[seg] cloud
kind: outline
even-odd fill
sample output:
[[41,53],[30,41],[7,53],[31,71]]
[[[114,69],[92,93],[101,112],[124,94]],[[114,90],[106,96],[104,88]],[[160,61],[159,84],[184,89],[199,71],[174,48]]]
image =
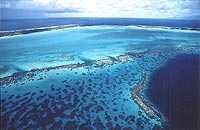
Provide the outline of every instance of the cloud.
[[29,10],[40,11],[44,13],[48,17],[66,17],[70,16],[93,17],[135,17],[156,18],[172,18],[179,17],[177,18],[190,17],[195,16],[200,11],[199,7],[200,7],[200,0],[89,0],[34,0],[2,0],[0,8],[7,8],[18,9]]

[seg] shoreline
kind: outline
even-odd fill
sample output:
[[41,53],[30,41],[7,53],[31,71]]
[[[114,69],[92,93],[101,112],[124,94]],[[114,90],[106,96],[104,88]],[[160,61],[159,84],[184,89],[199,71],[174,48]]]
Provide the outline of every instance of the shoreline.
[[137,85],[132,88],[131,93],[132,97],[136,104],[138,104],[138,106],[144,110],[144,112],[152,118],[157,118],[161,120],[161,115],[148,103],[140,93],[141,93],[141,90],[142,92],[145,86],[145,83],[147,79],[147,72],[145,71],[142,76],[142,79],[141,80]]
[[176,27],[160,26],[143,25],[127,25],[111,24],[87,24],[89,25],[85,24],[69,24],[65,25],[52,26],[46,27],[35,28],[23,29],[18,30],[4,31],[0,31],[0,37],[11,36],[21,35],[24,34],[28,34],[40,32],[49,31],[64,29],[68,28],[77,27],[94,26],[123,26],[136,28],[147,29],[155,29],[172,30],[176,30],[191,31],[195,31],[199,32],[200,30],[200,28],[196,28],[180,27]]
[[68,28],[77,27],[82,25],[74,24],[70,24],[68,25],[53,26],[47,27],[34,28],[24,29],[19,30],[5,31],[0,31],[0,37],[11,36],[13,36],[25,34],[29,34],[39,32],[50,31],[63,29]]

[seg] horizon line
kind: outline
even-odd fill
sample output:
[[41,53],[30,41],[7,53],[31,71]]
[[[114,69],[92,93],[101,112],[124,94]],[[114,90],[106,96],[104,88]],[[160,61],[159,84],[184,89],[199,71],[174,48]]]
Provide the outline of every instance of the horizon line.
[[75,18],[88,18],[95,19],[95,18],[99,19],[97,18],[102,19],[148,19],[163,20],[161,19],[165,20],[163,19],[172,20],[195,20],[200,21],[200,19],[196,18],[198,19],[189,18],[191,19],[185,18],[148,18],[132,17],[92,17],[86,16],[88,17],[80,16],[81,17],[77,16],[72,16],[70,17],[51,17],[35,18],[0,18],[0,20],[32,20],[36,19],[34,20],[39,19],[60,19]]

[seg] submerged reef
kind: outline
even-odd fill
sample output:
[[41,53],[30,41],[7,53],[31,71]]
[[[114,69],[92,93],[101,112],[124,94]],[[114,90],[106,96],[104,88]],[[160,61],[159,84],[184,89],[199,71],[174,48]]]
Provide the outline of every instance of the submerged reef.
[[[145,69],[146,59],[151,59],[150,56],[161,56],[173,53],[180,53],[193,50],[195,48],[164,48],[166,49],[148,50],[139,52],[131,51],[115,57],[107,56],[107,58],[94,60],[86,59],[82,58],[83,63],[70,64],[64,65],[33,69],[29,71],[20,71],[12,74],[12,75],[0,78],[0,86],[5,96],[1,99],[2,105],[2,112],[1,117],[3,117],[4,128],[35,129],[98,129],[135,129],[162,129],[166,125],[161,124],[164,123],[160,113],[142,96],[142,92],[145,88],[148,77],[148,74],[151,68],[147,70]],[[136,73],[143,73],[143,75],[138,78]],[[156,57],[153,61],[157,61]],[[14,114],[15,118],[11,118]],[[74,75],[70,76],[72,72]]]

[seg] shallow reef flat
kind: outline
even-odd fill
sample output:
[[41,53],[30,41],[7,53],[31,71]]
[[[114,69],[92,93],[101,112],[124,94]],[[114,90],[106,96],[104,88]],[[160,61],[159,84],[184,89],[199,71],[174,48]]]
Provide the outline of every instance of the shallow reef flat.
[[[165,65],[169,59],[173,59],[180,54],[200,54],[200,49],[196,40],[190,41],[187,47],[183,43],[183,39],[178,45],[164,46],[158,44],[154,42],[149,42],[153,47],[146,49],[149,44],[143,42],[134,46],[129,41],[132,36],[126,36],[117,40],[112,39],[113,44],[106,46],[104,44],[111,41],[101,29],[87,27],[87,28],[78,30],[88,36],[80,36],[84,43],[82,50],[77,50],[71,43],[78,45],[72,38],[69,44],[64,43],[56,46],[47,47],[44,55],[43,48],[48,39],[44,38],[43,42],[39,40],[34,41],[42,42],[40,45],[36,44],[33,49],[31,44],[28,46],[24,43],[16,47],[10,48],[7,47],[14,44],[13,39],[5,38],[0,39],[8,45],[2,49],[1,54],[8,58],[0,58],[3,64],[10,67],[1,71],[4,76],[0,78],[1,96],[1,116],[3,129],[77,129],[84,130],[121,129],[125,130],[140,129],[148,130],[155,129],[164,129],[168,128],[168,121],[164,114],[151,101],[146,94],[151,75],[156,69]],[[111,27],[106,27],[108,32],[112,34],[109,37],[118,37],[118,31]],[[55,63],[48,62],[48,65],[44,64],[45,57],[39,56],[48,55],[49,60],[55,59]],[[62,61],[63,59],[56,59],[56,55],[60,57],[62,51],[62,57],[71,56],[70,61]],[[51,52],[52,47],[57,47],[61,49],[56,52]],[[12,49],[17,50],[18,56],[14,55],[11,51]],[[10,64],[9,60],[20,58],[14,63]],[[130,29],[121,27],[120,29],[128,31],[130,35]],[[43,58],[41,62],[33,63],[38,60],[38,57]],[[26,60],[31,62],[25,66],[25,62],[20,60]],[[27,48],[23,51],[17,49],[21,47]],[[28,34],[24,37],[18,36],[24,39],[29,38]],[[70,38],[74,30],[67,30],[71,32]],[[192,34],[183,33],[180,36]],[[54,35],[50,31],[47,35]],[[73,48],[76,52],[69,52]],[[65,33],[58,31],[59,35]],[[106,41],[100,40],[104,37]],[[26,50],[33,50],[28,53]],[[99,47],[100,50],[93,49]],[[89,51],[93,54],[85,53]],[[67,36],[66,43],[69,40]],[[76,35],[80,34],[76,32]],[[160,42],[163,43],[162,39]]]
[[[141,54],[136,54],[125,63],[119,61],[112,65],[99,63],[98,68],[96,64],[89,66],[81,66],[73,68],[63,67],[52,68],[41,71],[27,72],[25,75],[18,73],[17,79],[3,84],[4,79],[1,78],[1,92],[2,111],[1,116],[3,120],[4,129],[27,129],[32,128],[53,129],[57,128],[64,129],[75,128],[82,129],[132,129],[136,128],[141,129],[165,128],[166,124],[162,123],[167,122],[164,118],[162,119],[158,111],[146,101],[144,97],[141,97],[140,92],[136,91],[137,86],[144,86],[147,79],[149,78],[142,72],[146,71],[149,73],[153,72],[154,67],[159,66],[166,60],[166,56],[173,58],[176,53],[167,51],[167,52],[160,50],[154,53],[152,52],[145,52]],[[161,59],[154,58],[157,54]],[[129,53],[130,57],[134,53]],[[153,62],[155,66],[152,65]]]

